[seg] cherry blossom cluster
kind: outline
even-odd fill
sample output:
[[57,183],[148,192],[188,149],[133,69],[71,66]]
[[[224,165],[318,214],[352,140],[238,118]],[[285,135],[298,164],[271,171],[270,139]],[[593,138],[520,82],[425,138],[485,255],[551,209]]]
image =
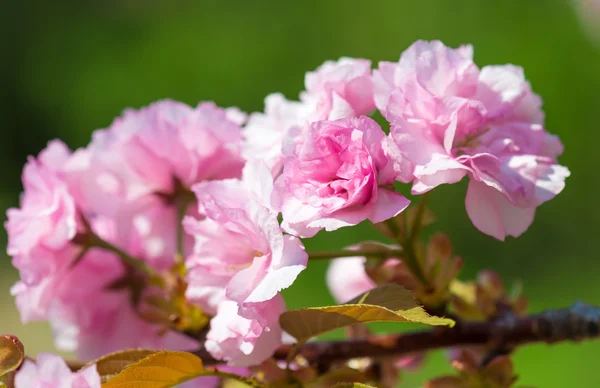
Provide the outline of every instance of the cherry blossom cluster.
[[[280,290],[290,287],[309,261],[300,238],[308,238],[323,230],[330,231],[364,222],[381,223],[400,214],[410,201],[396,191],[396,184],[412,184],[412,195],[421,195],[442,184],[454,184],[467,177],[466,212],[477,229],[497,239],[521,235],[532,223],[536,208],[561,192],[570,171],[556,162],[563,149],[561,142],[545,130],[540,97],[533,93],[520,68],[512,65],[478,67],[473,61],[471,45],[452,49],[439,42],[418,41],[402,53],[398,62],[382,62],[373,70],[369,60],[347,58],[325,63],[305,77],[305,89],[294,102],[277,93],[266,96],[264,112],[247,115],[234,108],[223,109],[208,101],[193,107],[166,99],[139,110],[127,110],[107,128],[95,131],[88,147],[72,151],[61,141],[53,141],[36,157],[30,157],[23,171],[24,190],[19,207],[8,211],[8,252],[21,278],[12,288],[23,322],[38,320],[51,322],[58,349],[76,352],[84,360],[125,348],[192,349],[196,343],[179,332],[165,331],[140,312],[143,303],[161,290],[148,285],[148,273],[166,273],[181,264],[186,285],[185,299],[211,318],[205,346],[214,357],[234,367],[256,366],[271,356],[286,337],[277,320],[286,307]],[[360,259],[335,262],[328,275],[334,296],[341,302],[372,287]],[[368,116],[380,111],[380,123]],[[91,369],[76,378],[88,379]],[[132,263],[141,262],[145,272]]]

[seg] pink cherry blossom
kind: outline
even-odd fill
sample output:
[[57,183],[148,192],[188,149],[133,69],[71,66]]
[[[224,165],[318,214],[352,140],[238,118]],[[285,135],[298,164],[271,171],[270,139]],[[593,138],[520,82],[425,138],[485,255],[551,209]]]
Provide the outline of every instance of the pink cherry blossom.
[[483,232],[502,240],[508,235],[520,236],[532,222],[536,208],[562,191],[570,170],[557,164],[556,159],[563,152],[559,139],[544,130],[540,98],[533,93],[520,68],[512,65],[483,67],[480,71],[472,60],[472,49],[469,45],[452,50],[438,41],[426,42],[418,41],[403,53],[398,63],[382,62],[373,75],[376,104],[392,125],[391,132],[398,149],[398,156],[411,164],[414,177],[413,194],[422,194],[441,184],[457,182],[469,175],[470,181],[466,201],[467,211],[475,226]]
[[77,372],[72,372],[69,368],[64,360],[59,356],[47,353],[42,353],[38,355],[36,362],[26,359],[15,376],[15,388],[101,388],[101,380],[95,365],[90,366]]
[[54,274],[65,270],[75,257],[76,249],[71,242],[80,227],[80,220],[77,214],[75,200],[69,191],[60,170],[71,153],[63,143],[54,140],[37,158],[30,157],[23,171],[23,179],[24,190],[19,207],[7,210],[8,221],[4,224],[8,234],[8,254],[13,257],[13,264],[19,271],[21,280],[13,287],[12,293],[17,296],[17,304],[24,322],[45,318],[53,296]]
[[224,300],[219,304],[217,314],[211,321],[211,328],[207,335],[205,346],[209,353],[215,358],[227,361],[229,366],[249,366],[258,365],[270,357],[278,346],[282,344],[282,330],[279,324],[279,315],[285,311],[285,304],[280,294],[276,294],[272,299],[262,302],[256,316],[251,319],[238,315],[238,304],[233,301]]
[[300,101],[289,101],[280,93],[269,94],[265,99],[265,113],[253,113],[249,118],[244,130],[243,156],[247,159],[261,159],[266,163],[275,177],[280,174],[283,162],[282,145],[285,133],[294,127],[300,127],[308,123],[321,120],[332,120],[368,114],[375,109],[371,76],[370,61],[362,59],[342,58],[336,62],[327,61],[313,72],[307,72],[305,79],[306,90],[300,94]]
[[399,174],[394,163],[387,157],[388,139],[377,123],[368,117],[363,117],[317,122],[289,133],[283,150],[285,155],[284,172],[277,182],[277,189],[274,201],[282,210],[284,229],[290,233],[303,237],[311,237],[323,228],[329,231],[346,226],[355,225],[367,219],[375,223],[384,221],[398,214],[408,206],[409,201],[394,191],[393,183]]
[[[52,142],[46,150],[42,152],[38,158],[30,157],[24,169],[22,178],[24,187],[24,193],[21,198],[20,208],[7,210],[8,220],[5,225],[9,236],[8,254],[14,257],[24,257],[29,256],[37,249],[43,249],[56,252],[66,247],[71,239],[76,235],[78,223],[74,199],[69,192],[63,178],[57,170],[61,166],[54,163],[56,158],[66,158],[70,152],[61,142]],[[56,155],[59,151],[62,155]]]
[[[146,322],[139,316],[132,303],[132,288],[135,284],[133,277],[119,289],[110,289],[110,285],[123,278],[127,273],[121,261],[115,254],[99,249],[91,249],[74,264],[75,260],[82,248],[73,246],[67,251],[61,252],[65,259],[71,259],[69,265],[55,268],[38,283],[28,283],[24,278],[14,286],[11,291],[15,295],[22,319],[48,320],[53,329],[55,344],[59,350],[75,352],[80,359],[89,360],[124,348],[177,349],[186,349],[194,345],[194,341],[190,340],[179,334],[158,335],[160,327]],[[95,220],[92,224],[93,230],[108,240],[115,240],[109,223],[99,222]],[[49,258],[40,256],[38,262],[42,264]]]
[[[12,289],[23,321],[48,320],[54,329],[56,345],[63,350],[75,351],[81,358],[89,359],[117,350],[123,346],[179,349],[194,345],[172,335],[158,335],[160,328],[143,320],[130,302],[136,274],[129,274],[120,290],[109,287],[125,276],[123,263],[117,256],[97,248],[85,252],[83,244],[89,226],[94,234],[158,270],[168,269],[173,263],[177,249],[178,212],[176,208],[177,196],[183,194],[197,181],[239,176],[244,162],[240,155],[241,125],[245,118],[240,112],[220,109],[207,102],[195,109],[165,100],[140,111],[129,111],[108,129],[97,131],[91,145],[72,154],[63,143],[54,142],[35,159],[31,158],[24,170],[23,180],[25,190],[20,208],[8,211],[9,253],[22,278]],[[184,253],[192,250],[192,238],[188,236],[183,245]],[[198,214],[193,205],[187,214]]]
[[375,283],[368,275],[365,270],[366,257],[357,256],[356,257],[339,258],[331,261],[326,274],[326,282],[328,287],[336,302],[340,304],[348,301],[359,295],[376,287]]
[[[332,295],[337,303],[342,304],[376,287],[377,283],[370,277],[365,268],[367,258],[363,256],[357,256],[355,257],[346,257],[334,259],[331,261],[326,274],[326,283]],[[395,258],[389,258],[382,264],[382,268],[391,269],[400,264],[400,260]],[[359,246],[353,246],[346,248],[349,250],[359,249]]]
[[195,183],[205,180],[235,178],[240,176],[244,161],[241,156],[242,131],[241,126],[245,116],[239,111],[222,109],[209,102],[204,102],[193,108],[179,102],[164,100],[138,110],[127,110],[106,129],[95,131],[90,146],[78,151],[68,167],[72,189],[81,200],[84,209],[103,214],[115,214],[122,206],[121,202],[134,200],[148,194],[159,193],[171,196],[178,189],[190,187]]
[[301,102],[288,100],[281,94],[276,93],[268,95],[265,99],[265,109],[264,113],[255,113],[251,114],[244,129],[244,135],[245,139],[243,147],[243,156],[247,159],[260,159],[264,161],[270,169],[274,176],[279,175],[283,164],[283,157],[281,149],[284,135],[290,127],[301,125],[309,118],[310,106]]
[[305,83],[306,91],[301,94],[301,100],[314,107],[311,121],[326,120],[333,120],[369,114],[375,109],[373,98],[373,87],[371,77],[371,62],[367,60],[342,57],[337,62],[327,61],[314,71],[306,74]]
[[245,307],[271,299],[282,289],[290,286],[301,271],[306,267],[307,255],[300,240],[291,236],[283,235],[277,219],[277,213],[270,208],[270,198],[273,184],[269,169],[263,163],[250,163],[244,168],[244,179],[206,182],[195,185],[193,189],[198,199],[200,213],[206,217],[200,220],[189,217],[184,220],[185,230],[195,238],[195,246],[192,254],[186,260],[189,287],[187,293],[188,298],[195,301],[208,311],[214,311],[216,307],[225,297]]

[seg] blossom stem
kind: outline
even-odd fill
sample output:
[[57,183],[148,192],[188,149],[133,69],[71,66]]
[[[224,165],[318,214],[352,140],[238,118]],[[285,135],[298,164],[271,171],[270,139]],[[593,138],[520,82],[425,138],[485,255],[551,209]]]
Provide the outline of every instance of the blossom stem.
[[175,190],[172,199],[177,210],[176,218],[177,216],[177,251],[176,260],[181,264],[185,254],[185,233],[182,222],[191,204],[195,202],[196,198],[193,192],[192,192],[187,188],[177,179],[175,179]]
[[[413,223],[410,227],[410,231],[407,227],[406,230],[408,234],[403,238],[396,232],[393,234],[397,235],[404,250],[402,257],[403,261],[411,272],[425,287],[429,287],[429,282],[422,268],[416,249],[422,225],[423,217],[424,216],[429,195],[429,191],[421,197]],[[398,227],[392,222],[387,223],[394,232]]]
[[423,217],[425,213],[427,203],[431,192],[427,192],[422,196],[418,206],[416,215],[411,229],[410,236],[411,243],[414,243],[419,237],[422,225]]
[[366,256],[369,257],[375,257],[383,259],[399,257],[403,255],[404,253],[402,249],[383,249],[376,251],[368,249],[362,250],[345,250],[325,251],[309,252],[309,260],[327,260],[339,258],[360,257]]
[[176,261],[180,263],[183,262],[184,254],[185,239],[185,235],[183,225],[183,219],[186,215],[189,204],[184,200],[178,200],[176,205],[177,211],[176,219],[177,225],[177,250]]
[[124,263],[138,270],[146,275],[155,282],[162,284],[161,276],[152,268],[143,261],[130,255],[121,249],[98,236],[90,230],[86,236],[86,246],[89,248],[96,247],[114,253],[119,256]]

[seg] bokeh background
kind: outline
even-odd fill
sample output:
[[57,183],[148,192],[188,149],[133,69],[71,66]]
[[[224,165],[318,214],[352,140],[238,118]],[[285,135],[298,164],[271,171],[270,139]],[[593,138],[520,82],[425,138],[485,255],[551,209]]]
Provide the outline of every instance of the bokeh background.
[[[0,5],[2,52],[0,64],[2,136],[0,140],[0,206],[4,209],[16,205],[21,188],[20,174],[27,155],[37,154],[51,138],[60,138],[73,148],[86,145],[93,129],[106,127],[126,107],[139,107],[166,97],[194,104],[201,100],[213,100],[221,106],[237,106],[246,111],[261,111],[265,95],[278,90],[293,100],[303,88],[303,75],[326,60],[347,56],[394,61],[415,39],[440,39],[452,46],[471,42],[475,48],[475,61],[480,65],[510,63],[522,65],[535,91],[543,97],[548,130],[560,136],[567,149],[560,162],[572,170],[565,192],[539,209],[534,225],[521,237],[501,243],[480,233],[470,224],[464,209],[465,183],[436,189],[430,203],[439,220],[437,227],[450,235],[466,264],[461,276],[466,279],[485,267],[497,269],[509,282],[522,280],[533,311],[567,306],[577,299],[600,305],[598,246],[600,227],[598,163],[600,92],[600,38],[594,25],[600,18],[591,1],[577,10],[568,0],[302,1],[156,1],[152,0],[90,1],[5,1]],[[600,341],[574,344],[528,346],[516,352],[515,359],[521,385],[543,387],[595,387],[600,383],[598,368],[600,345]],[[8,290],[18,277],[6,256],[0,257],[0,331],[19,335],[30,353],[53,350],[50,329],[44,323],[22,326]],[[312,263],[286,295],[289,308],[332,303],[324,284],[325,263]],[[377,234],[367,225],[320,235],[306,243],[308,249],[337,249],[363,238],[377,239]],[[443,352],[433,353],[422,370],[404,375],[404,386],[417,387],[428,377],[449,371]],[[5,246],[7,236],[0,234],[0,245]]]

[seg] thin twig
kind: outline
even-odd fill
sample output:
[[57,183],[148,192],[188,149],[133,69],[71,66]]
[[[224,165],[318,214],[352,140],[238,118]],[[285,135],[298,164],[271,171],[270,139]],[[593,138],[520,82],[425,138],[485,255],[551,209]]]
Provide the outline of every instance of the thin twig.
[[328,260],[337,258],[360,257],[364,256],[373,257],[380,257],[383,259],[400,257],[403,253],[403,250],[401,248],[391,249],[385,249],[383,246],[380,251],[376,251],[372,249],[358,250],[348,250],[326,251],[308,252],[309,258],[311,260]]

